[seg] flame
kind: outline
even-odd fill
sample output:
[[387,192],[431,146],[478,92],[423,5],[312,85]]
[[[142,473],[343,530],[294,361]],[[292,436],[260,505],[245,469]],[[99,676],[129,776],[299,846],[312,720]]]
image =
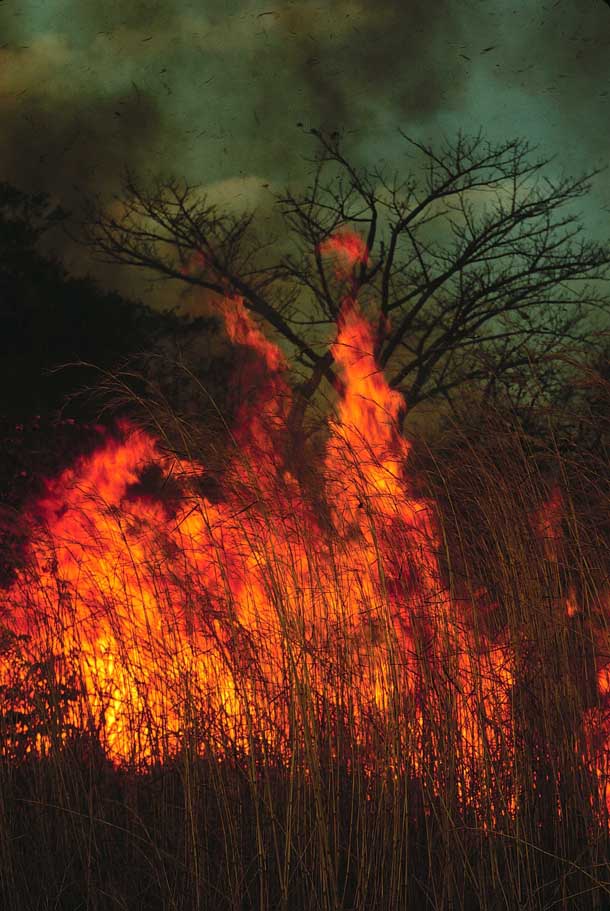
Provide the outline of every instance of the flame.
[[344,229],[329,236],[318,245],[318,250],[321,255],[330,257],[334,259],[337,278],[342,279],[353,279],[356,266],[365,265],[369,262],[369,252],[366,244],[359,234],[348,229]]
[[358,233],[346,229],[330,236],[319,244],[321,254],[335,254],[346,260],[349,265],[354,265],[368,262],[369,254],[366,244]]
[[[477,626],[478,599],[490,606],[484,590],[460,601],[450,592],[443,560],[444,543],[433,505],[414,494],[406,468],[410,447],[401,430],[405,401],[387,382],[375,359],[375,331],[351,295],[344,300],[332,353],[344,381],[319,464],[319,497],[311,497],[291,471],[284,444],[291,399],[285,355],[259,331],[240,298],[227,298],[220,306],[249,393],[238,409],[222,476],[211,495],[206,466],[166,447],[147,432],[123,421],[114,432],[101,432],[100,445],[47,484],[47,493],[36,505],[39,531],[32,536],[27,563],[0,599],[4,646],[0,653],[0,681],[16,715],[13,749],[25,740],[39,706],[52,717],[50,683],[63,695],[62,724],[40,729],[33,749],[54,750],[72,730],[94,732],[109,757],[117,763],[144,764],[174,755],[189,737],[200,752],[265,749],[285,758],[310,743],[322,708],[343,725],[369,763],[383,738],[379,733],[397,712],[406,721],[401,735],[384,743],[387,766],[427,775],[442,791],[444,749],[438,721],[449,717],[457,730],[464,771],[458,787],[464,801],[479,806],[486,798],[488,764],[504,762],[506,781],[515,762],[513,716],[516,658],[513,646],[502,634],[488,635]],[[559,493],[533,521],[550,561],[557,560],[562,509]],[[334,255],[351,268],[369,259],[360,237],[344,231],[321,244],[320,252]],[[599,692],[608,694],[610,674],[606,665],[599,670]],[[580,610],[572,587],[565,606],[570,619]],[[517,798],[513,792],[502,809],[512,811]]]

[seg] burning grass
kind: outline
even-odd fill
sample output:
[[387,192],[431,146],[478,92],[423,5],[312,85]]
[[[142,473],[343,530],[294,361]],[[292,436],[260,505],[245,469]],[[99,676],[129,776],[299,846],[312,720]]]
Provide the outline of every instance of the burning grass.
[[373,331],[351,298],[345,302],[333,353],[344,382],[323,447],[299,474],[286,429],[291,404],[283,356],[251,323],[239,300],[224,302],[229,337],[244,351],[256,393],[238,412],[222,474],[212,476],[181,423],[181,446],[129,424],[100,436],[99,446],[53,481],[39,501],[27,559],[2,595],[0,857],[4,907],[232,909],[527,909],[607,907],[609,837],[607,558],[602,536],[584,534],[569,470],[556,459],[557,484],[550,493],[522,435],[484,447],[453,434],[454,454],[439,452],[413,479],[409,444],[398,430],[402,404],[375,365]]

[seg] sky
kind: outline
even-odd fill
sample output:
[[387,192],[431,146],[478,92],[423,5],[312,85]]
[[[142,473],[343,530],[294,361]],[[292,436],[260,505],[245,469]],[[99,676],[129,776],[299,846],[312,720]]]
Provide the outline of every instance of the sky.
[[[311,127],[342,131],[350,157],[362,166],[384,164],[390,171],[403,168],[401,130],[433,144],[462,130],[481,131],[493,141],[523,136],[555,159],[551,169],[573,173],[605,165],[610,145],[610,7],[602,0],[374,0],[329,0],[325,2],[282,0],[156,0],[4,0],[0,4],[0,177],[29,190],[44,190],[77,215],[92,193],[108,200],[118,189],[126,167],[143,176],[174,175],[202,185],[217,201],[233,206],[265,206],[271,193],[304,180],[314,147],[305,131]],[[610,237],[610,172],[599,176],[583,208],[587,230],[596,237]]]

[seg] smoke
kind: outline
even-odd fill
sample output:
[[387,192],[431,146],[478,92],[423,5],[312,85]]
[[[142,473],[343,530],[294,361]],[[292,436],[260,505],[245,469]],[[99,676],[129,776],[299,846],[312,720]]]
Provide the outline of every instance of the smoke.
[[378,114],[385,116],[389,107],[399,122],[427,120],[441,108],[456,106],[462,97],[466,77],[456,52],[466,25],[461,6],[451,0],[438,0],[434,3],[416,0],[406,3],[397,0],[361,5],[349,0],[340,0],[324,15],[317,4],[286,5],[278,17],[283,42],[289,47],[302,84],[306,88],[314,115],[318,115],[318,124],[325,128],[375,128]]
[[[45,190],[73,208],[85,192],[108,192],[116,186],[117,179],[126,165],[136,168],[150,161],[162,145],[173,144],[155,87],[136,80],[146,64],[141,25],[147,21],[147,11],[154,8],[149,4],[83,4],[75,0],[69,3],[25,7],[19,16],[4,14],[3,31],[6,41],[2,51],[0,123],[4,137],[0,154],[1,175],[27,189]],[[153,32],[172,27],[166,12],[157,14],[147,23]]]
[[147,163],[151,148],[162,129],[162,117],[155,99],[142,93],[136,96],[87,99],[69,98],[61,104],[47,103],[43,97],[34,98],[28,103],[27,113],[5,108],[0,115],[0,126],[4,140],[0,153],[0,166],[5,176],[26,189],[44,190],[57,197],[72,210],[78,206],[85,192],[106,193],[116,187],[117,179],[126,165],[136,168]]
[[[19,16],[2,7],[0,13],[6,43],[1,50],[0,89],[0,127],[4,139],[0,149],[0,179],[10,181],[26,191],[43,191],[78,221],[92,195],[107,198],[119,190],[126,167],[139,173],[173,146],[175,138],[167,128],[167,120],[154,87],[134,78],[141,69],[145,52],[140,31],[134,27],[138,11],[146,22],[144,4],[131,5],[127,14],[110,22],[118,7],[73,3],[23,7]],[[66,261],[71,271],[96,273],[84,251],[58,230],[48,237],[46,246]],[[111,283],[127,292],[130,283],[121,278]],[[153,28],[161,29],[161,21],[151,22]]]
[[[525,97],[534,101],[545,102],[548,109],[548,130],[554,137],[560,156],[565,154],[590,166],[607,158],[610,117],[610,10],[601,3],[574,3],[563,0],[539,15],[531,28],[521,31],[516,27],[507,32],[505,80],[514,86],[519,86]],[[522,18],[527,6],[522,0],[521,9],[516,11],[518,19]]]
[[279,2],[269,11],[244,2],[207,4],[205,14],[186,3],[81,4],[78,0],[60,4],[53,0],[42,7],[25,4],[19,15],[0,12],[5,40],[0,121],[5,139],[0,157],[3,176],[25,187],[48,190],[73,207],[83,192],[107,192],[115,186],[123,167],[189,172],[198,167],[200,179],[221,180],[245,171],[282,175],[299,164],[297,121],[318,127],[347,130],[355,126],[375,127],[376,111],[394,110],[398,119],[430,118],[441,105],[458,104],[464,76],[446,49],[460,34],[459,6],[447,0],[432,4],[417,0],[406,5],[392,0],[367,6],[346,0],[331,5]]
[[[601,155],[607,145],[610,13],[603,3],[584,5],[560,0],[551,9],[533,9],[528,0],[518,0],[509,7],[497,0],[483,3],[478,0],[379,0],[338,0],[331,4],[282,0],[266,6],[256,0],[214,0],[204,6],[184,0],[176,3],[114,0],[102,3],[24,1],[0,4],[0,26],[5,44],[0,49],[0,125],[4,141],[0,149],[0,177],[32,190],[44,190],[77,215],[86,195],[107,196],[118,188],[126,165],[136,173],[174,173],[205,185],[256,175],[273,187],[302,178],[312,149],[305,146],[298,125],[343,131],[358,156],[393,144],[397,126],[424,133],[430,140],[453,124],[475,129],[496,118],[496,128],[511,136],[537,130],[544,151],[572,151],[579,162]],[[515,98],[523,104],[523,118],[518,116]],[[513,107],[502,107],[510,94]]]

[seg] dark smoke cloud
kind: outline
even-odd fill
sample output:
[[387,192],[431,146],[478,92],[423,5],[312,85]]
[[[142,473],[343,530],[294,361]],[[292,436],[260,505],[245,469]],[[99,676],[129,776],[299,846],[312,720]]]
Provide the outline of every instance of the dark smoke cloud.
[[433,3],[422,0],[389,0],[358,6],[348,0],[332,4],[332,13],[325,22],[316,22],[320,7],[304,5],[286,5],[280,20],[285,42],[293,47],[294,62],[322,127],[330,128],[368,125],[374,129],[377,111],[384,114],[389,106],[394,110],[397,120],[419,120],[429,118],[442,107],[452,106],[459,102],[464,89],[465,71],[459,64],[457,51],[465,25],[462,6],[451,0],[437,0]]
[[[448,0],[374,3],[367,6],[345,0],[329,4],[279,2],[266,12],[242,2],[206,4],[204,13],[199,4],[149,2],[71,3],[23,4],[19,15],[3,9],[3,29],[9,50],[26,47],[8,61],[13,66],[37,53],[36,44],[43,35],[60,35],[67,60],[54,63],[73,87],[50,94],[45,82],[50,70],[40,65],[40,85],[28,84],[26,96],[4,103],[0,116],[8,150],[0,158],[4,175],[30,186],[49,188],[72,202],[82,187],[103,192],[114,185],[118,173],[127,162],[133,169],[142,164],[182,167],[180,144],[188,157],[190,126],[199,123],[204,133],[201,146],[213,136],[229,175],[239,170],[239,153],[220,147],[232,143],[241,151],[243,166],[286,168],[286,146],[297,141],[296,122],[332,129],[374,128],[377,113],[394,107],[399,119],[431,117],[440,105],[457,104],[465,76],[447,50],[460,38],[459,5]],[[111,47],[102,67],[88,74],[82,72],[91,47]],[[124,83],[115,91],[117,75],[122,69]],[[220,178],[222,161],[209,169]],[[199,16],[202,26],[200,36],[193,30]],[[302,152],[292,150],[289,160]]]
[[[119,190],[126,165],[137,171],[150,166],[150,156],[163,133],[164,122],[156,99],[140,91],[134,95],[102,98],[69,98],[62,104],[48,104],[43,97],[29,99],[26,110],[0,109],[0,130],[4,141],[0,149],[0,179],[7,180],[28,191],[42,191],[69,213],[69,224],[76,224],[81,220],[88,202],[94,195],[109,198]],[[88,253],[71,239],[71,234],[56,230],[47,239],[47,249],[65,261],[69,268],[78,272],[94,272],[105,281],[114,270],[96,267],[90,263]],[[118,282],[111,282],[126,293],[134,290],[132,277],[121,273]]]
[[[125,166],[137,172],[171,172],[207,184],[229,182],[242,175],[279,187],[303,176],[311,150],[296,124],[342,131],[360,158],[395,142],[397,127],[418,131],[433,140],[450,125],[473,129],[495,119],[495,129],[510,137],[535,129],[545,152],[573,150],[572,159],[584,164],[604,152],[608,144],[610,60],[610,10],[602,3],[562,0],[547,7],[529,0],[433,0],[336,0],[332,3],[282,0],[267,5],[248,0],[213,0],[209,2],[122,0],[94,3],[81,0],[6,0],[0,6],[0,28],[4,44],[0,51],[0,179],[12,180],[24,188],[48,190],[61,203],[77,213],[86,194],[110,195],[118,186]],[[513,106],[502,115],[504,101],[512,92]],[[515,113],[514,97],[523,105],[523,119]]]
[[[108,198],[118,191],[125,169],[142,170],[173,146],[175,137],[167,128],[167,119],[157,92],[134,80],[130,56],[141,55],[142,25],[146,24],[155,33],[163,33],[175,23],[176,16],[160,4],[134,3],[85,4],[74,0],[66,4],[22,4],[19,9],[7,2],[0,9],[0,25],[5,42],[0,55],[2,97],[0,101],[0,180],[7,180],[26,190],[46,192],[78,222],[90,197]],[[91,271],[86,253],[59,231],[49,238],[53,252],[65,258],[76,271]]]
[[95,36],[103,34],[111,35],[119,29],[149,29],[149,34],[171,31],[180,19],[183,10],[197,6],[188,2],[168,3],[164,0],[130,0],[129,4],[121,0],[107,0],[103,3],[91,3],[80,0],[62,0],[58,2],[47,0],[43,3],[33,0],[21,0],[17,3],[5,0],[1,21],[4,39],[9,45],[25,46],[30,43],[33,35],[57,32],[62,33],[73,47],[88,47]]
[[506,82],[520,85],[525,94],[534,99],[548,98],[549,121],[555,121],[566,148],[578,148],[583,159],[606,157],[610,138],[610,10],[600,2],[582,3],[564,1],[543,11],[530,27],[521,33],[516,27],[508,36]]
[[[0,150],[0,176],[26,187],[50,191],[71,207],[77,206],[83,191],[103,193],[116,187],[116,179],[126,165],[136,168],[151,158],[159,144],[167,145],[166,120],[154,91],[131,78],[133,69],[129,62],[144,25],[152,34],[165,33],[175,25],[177,13],[173,4],[138,2],[83,3],[79,0],[58,4],[15,4],[5,3],[0,10],[0,24],[5,43],[0,53],[0,61],[9,75],[8,88],[0,104],[0,124],[3,140]],[[104,42],[110,50],[103,59]],[[107,69],[99,66],[102,59]]]
[[293,128],[297,124],[342,132],[357,155],[361,139],[383,133],[391,121],[393,134],[398,126],[430,124],[441,109],[455,109],[461,104],[468,77],[458,53],[465,25],[462,6],[454,0],[439,0],[435,2],[389,0],[373,3],[338,0],[330,5],[312,2],[274,3],[259,23],[265,37],[259,52],[247,62],[256,94],[253,104],[257,114],[253,137],[266,158],[262,165],[283,173],[289,162],[298,181],[299,156],[309,156],[312,151]]
[[56,196],[72,209],[79,206],[85,192],[105,192],[115,189],[117,178],[127,163],[136,169],[148,161],[156,138],[163,130],[163,120],[156,100],[146,93],[125,97],[68,99],[61,104],[48,105],[43,98],[33,98],[27,105],[27,111],[0,110],[0,129],[4,138],[0,153],[0,167],[5,175],[23,187],[41,189]]

